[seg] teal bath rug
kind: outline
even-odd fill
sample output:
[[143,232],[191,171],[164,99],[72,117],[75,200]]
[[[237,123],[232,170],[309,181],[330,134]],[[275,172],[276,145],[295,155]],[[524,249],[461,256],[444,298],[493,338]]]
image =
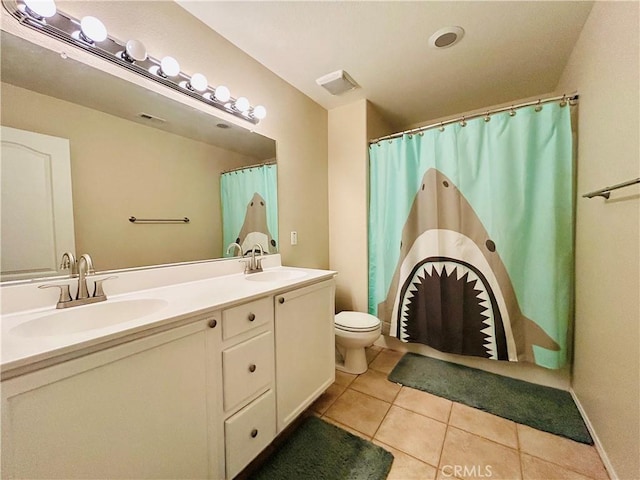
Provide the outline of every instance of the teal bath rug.
[[592,445],[593,441],[579,412],[569,392],[549,387],[539,385],[412,353],[406,353],[389,375],[390,381],[427,392],[447,399],[467,405],[536,429],[562,436],[583,443]]
[[393,455],[382,448],[311,415],[256,472],[249,477],[253,480],[335,480],[341,479],[364,480],[385,480],[393,463]]

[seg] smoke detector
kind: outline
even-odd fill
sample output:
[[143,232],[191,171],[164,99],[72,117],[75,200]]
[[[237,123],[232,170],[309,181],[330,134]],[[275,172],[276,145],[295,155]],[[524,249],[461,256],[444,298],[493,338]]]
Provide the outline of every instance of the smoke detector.
[[460,41],[464,35],[464,30],[460,27],[455,26],[451,27],[445,27],[435,32],[429,39],[429,45],[435,48],[441,49],[444,48],[448,48],[454,45]]
[[359,86],[347,72],[343,70],[339,70],[323,76],[317,79],[316,83],[324,88],[333,95],[340,95],[359,87]]

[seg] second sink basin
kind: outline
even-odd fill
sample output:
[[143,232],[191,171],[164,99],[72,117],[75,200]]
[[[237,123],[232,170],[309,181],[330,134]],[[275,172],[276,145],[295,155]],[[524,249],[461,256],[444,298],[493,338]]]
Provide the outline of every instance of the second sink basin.
[[118,301],[107,301],[90,305],[74,307],[32,319],[16,326],[10,330],[10,333],[25,337],[34,337],[72,334],[102,328],[137,319],[156,312],[168,306],[168,302],[161,299],[133,299]]
[[245,277],[245,279],[250,281],[269,282],[274,282],[287,280],[291,280],[303,277],[307,275],[304,271],[300,271],[291,269],[277,269],[273,270],[269,270],[262,272],[250,274]]

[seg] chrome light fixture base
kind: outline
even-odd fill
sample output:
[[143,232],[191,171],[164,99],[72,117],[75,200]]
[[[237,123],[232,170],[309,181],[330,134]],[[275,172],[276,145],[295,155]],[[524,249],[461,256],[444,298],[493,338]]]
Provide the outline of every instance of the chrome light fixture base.
[[232,97],[223,102],[216,99],[215,94],[216,89],[207,85],[206,90],[198,91],[186,87],[190,84],[190,76],[180,71],[177,75],[172,77],[160,75],[162,61],[142,52],[144,45],[135,39],[123,42],[109,35],[101,42],[87,42],[80,37],[81,28],[79,20],[59,10],[52,16],[45,18],[32,12],[22,0],[1,0],[4,7],[19,23],[25,26],[92,54],[157,83],[158,83],[250,123],[257,124],[263,116],[262,111],[265,107],[258,108],[258,115],[254,115],[254,107],[250,106],[246,111],[240,111],[234,107],[236,99]]

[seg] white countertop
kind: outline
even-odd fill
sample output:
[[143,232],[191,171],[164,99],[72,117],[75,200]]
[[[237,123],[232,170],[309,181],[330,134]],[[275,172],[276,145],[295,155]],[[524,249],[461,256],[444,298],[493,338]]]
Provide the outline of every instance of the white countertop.
[[[226,275],[110,296],[106,302],[57,310],[54,304],[45,308],[39,308],[3,315],[1,321],[1,369],[3,379],[8,378],[94,351],[125,341],[146,331],[157,332],[159,327],[167,328],[193,316],[206,314],[229,306],[331,278],[336,275],[334,271],[279,266],[271,268],[265,268],[265,272],[292,270],[301,276],[296,278],[271,281],[249,281],[243,273]],[[144,299],[157,299],[162,308],[144,316],[99,328],[63,334],[31,334],[27,336],[19,333],[25,323],[60,312],[74,311],[79,313],[85,310],[89,316],[93,307],[111,303]]]

